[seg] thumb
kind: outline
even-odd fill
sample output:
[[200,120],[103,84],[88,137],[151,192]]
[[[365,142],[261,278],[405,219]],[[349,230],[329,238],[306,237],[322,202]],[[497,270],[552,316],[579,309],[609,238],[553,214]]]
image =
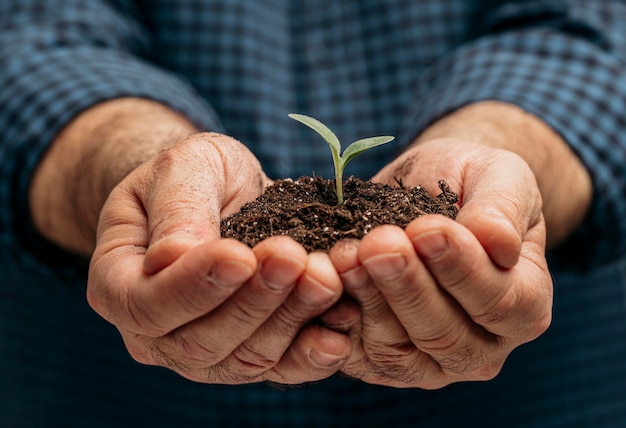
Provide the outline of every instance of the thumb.
[[[541,198],[535,178],[525,162],[512,153],[508,153],[476,170],[467,172],[464,182],[463,203],[456,220],[465,226],[475,235],[494,263],[503,268],[512,268],[518,261],[523,243],[530,228],[543,223],[543,217],[541,213]],[[509,155],[512,159],[504,159]]]
[[138,197],[142,199],[147,216],[148,228],[148,247],[144,261],[144,270],[149,274],[155,273],[172,263],[191,248],[197,245],[219,239],[220,235],[220,213],[226,190],[224,167],[221,154],[214,144],[210,134],[196,134],[157,156],[154,160],[144,166],[148,181],[139,192]]
[[140,191],[148,219],[149,246],[145,257],[144,268],[147,273],[155,273],[169,265],[193,246],[220,239],[220,218],[236,211],[245,203],[257,197],[269,183],[256,157],[240,142],[225,135],[214,133],[202,133],[191,136],[159,155],[145,166],[144,173],[148,178]]

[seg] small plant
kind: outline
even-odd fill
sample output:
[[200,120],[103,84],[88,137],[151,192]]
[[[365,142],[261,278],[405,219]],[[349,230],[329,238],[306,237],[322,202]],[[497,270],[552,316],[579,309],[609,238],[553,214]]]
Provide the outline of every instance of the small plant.
[[395,138],[392,136],[380,136],[363,139],[354,142],[348,146],[342,154],[341,149],[341,145],[336,135],[325,125],[316,119],[302,114],[289,114],[288,116],[293,119],[300,122],[314,130],[323,137],[330,147],[335,171],[336,197],[339,205],[343,204],[343,173],[346,166],[352,159],[373,147],[388,143]]

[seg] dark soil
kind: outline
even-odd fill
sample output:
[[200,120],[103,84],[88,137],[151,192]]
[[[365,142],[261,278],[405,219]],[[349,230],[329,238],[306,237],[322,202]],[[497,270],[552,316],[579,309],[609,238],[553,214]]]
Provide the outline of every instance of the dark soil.
[[420,186],[412,188],[404,187],[400,181],[396,187],[361,180],[351,177],[344,181],[344,204],[337,205],[334,181],[317,177],[302,177],[296,180],[287,179],[275,181],[259,198],[243,206],[240,211],[222,220],[221,227],[222,237],[234,238],[252,247],[261,240],[274,235],[288,235],[303,245],[307,251],[328,251],[337,240],[348,238],[360,239],[374,227],[384,224],[392,224],[404,227],[412,220],[424,214],[439,214],[455,219],[457,212],[458,197],[443,180],[438,183],[442,193],[434,197]]

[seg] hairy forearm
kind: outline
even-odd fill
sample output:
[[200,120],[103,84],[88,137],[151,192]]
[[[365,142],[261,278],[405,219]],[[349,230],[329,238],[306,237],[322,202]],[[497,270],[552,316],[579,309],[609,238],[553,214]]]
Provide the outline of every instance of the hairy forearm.
[[100,210],[111,190],[132,170],[178,140],[197,131],[188,121],[175,112],[159,104],[147,100],[126,98],[109,101],[95,106],[82,113],[59,134],[41,161],[32,179],[29,197],[31,214],[35,226],[41,234],[54,243],[70,251],[89,256],[95,245],[95,234]]
[[438,138],[454,138],[481,143],[493,147],[509,150],[517,154],[525,160],[535,175],[543,200],[543,212],[546,220],[548,245],[550,247],[559,243],[580,225],[590,204],[592,196],[592,188],[590,176],[583,165],[562,138],[541,120],[515,106],[493,101],[487,101],[470,105],[455,112],[435,123],[418,137],[416,144],[428,140]]

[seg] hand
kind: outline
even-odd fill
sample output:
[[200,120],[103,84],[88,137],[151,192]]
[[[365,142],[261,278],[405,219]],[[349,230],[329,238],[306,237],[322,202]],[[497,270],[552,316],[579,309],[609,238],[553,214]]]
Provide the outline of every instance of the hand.
[[[408,151],[379,173],[373,180],[391,183],[398,177],[407,185],[434,183],[444,177],[453,190],[459,193],[463,203],[456,222],[441,216],[429,215],[416,219],[404,230],[394,226],[382,226],[374,229],[360,241],[341,241],[330,251],[331,258],[342,279],[346,293],[358,302],[362,313],[360,331],[352,334],[355,349],[342,371],[370,383],[399,387],[439,388],[453,382],[490,379],[498,373],[507,357],[514,348],[537,337],[548,327],[551,318],[552,284],[544,255],[546,234],[541,208],[541,199],[534,176],[524,161],[510,152],[456,140],[438,140],[419,145]],[[334,309],[323,318],[334,319],[343,316]]]
[[246,383],[266,380],[281,383],[299,383],[327,377],[339,369],[352,350],[347,335],[310,323],[336,302],[342,293],[341,281],[326,254],[307,254],[303,247],[287,237],[272,237],[252,249],[237,241],[219,238],[219,220],[261,193],[269,181],[256,159],[243,145],[228,137],[217,134],[196,134],[162,152],[133,171],[111,193],[101,212],[96,248],[90,266],[87,300],[94,309],[118,328],[131,355],[139,362],[167,367],[192,380],[211,383]]

